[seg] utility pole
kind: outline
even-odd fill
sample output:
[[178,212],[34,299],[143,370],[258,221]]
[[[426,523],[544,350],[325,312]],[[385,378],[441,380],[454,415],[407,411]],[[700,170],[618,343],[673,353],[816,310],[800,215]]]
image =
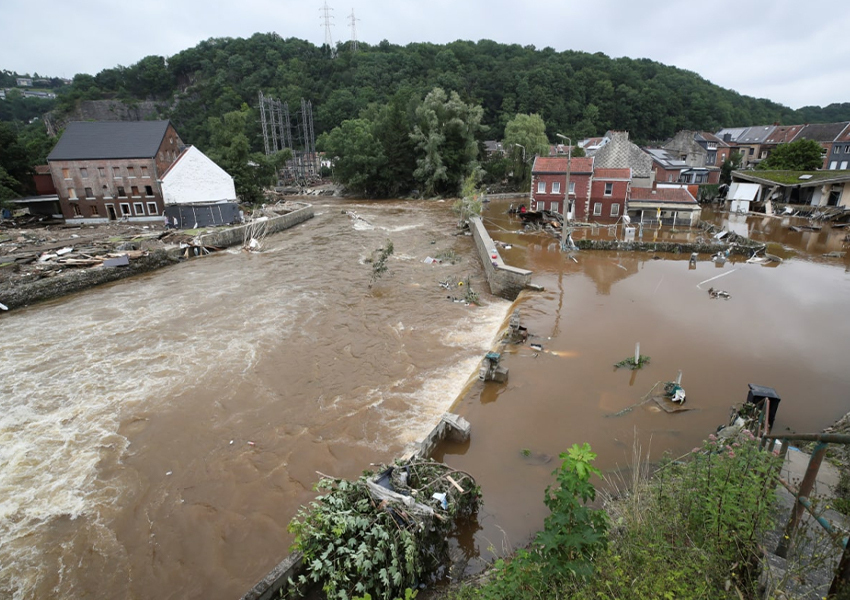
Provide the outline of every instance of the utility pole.
[[570,212],[569,210],[570,198],[569,200],[570,188],[571,163],[572,143],[570,138],[559,133],[556,133],[556,136],[565,140],[568,142],[567,152],[568,156],[566,176],[566,182],[565,197],[562,210],[563,220],[561,231],[561,249],[566,251],[566,241],[568,236],[567,227]]
[[331,32],[332,20],[335,18],[330,14],[333,9],[328,6],[327,1],[325,1],[322,8],[320,8],[321,17],[325,31],[325,43],[329,48],[331,57],[335,57],[335,50],[333,43]]
[[360,19],[355,18],[354,8],[349,16],[350,25],[351,33],[351,46],[352,52],[357,52],[358,49],[357,44],[356,21],[359,21]]

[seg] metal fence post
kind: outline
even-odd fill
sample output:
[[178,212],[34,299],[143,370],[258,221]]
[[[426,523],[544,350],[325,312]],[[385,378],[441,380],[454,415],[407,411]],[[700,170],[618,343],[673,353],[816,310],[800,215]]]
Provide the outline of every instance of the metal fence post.
[[794,506],[790,518],[783,535],[776,550],[775,554],[783,558],[787,558],[787,554],[792,544],[794,534],[800,521],[805,508],[799,500],[800,496],[808,498],[816,480],[818,472],[827,448],[828,444],[822,441],[817,443],[813,451],[803,479],[796,493]]

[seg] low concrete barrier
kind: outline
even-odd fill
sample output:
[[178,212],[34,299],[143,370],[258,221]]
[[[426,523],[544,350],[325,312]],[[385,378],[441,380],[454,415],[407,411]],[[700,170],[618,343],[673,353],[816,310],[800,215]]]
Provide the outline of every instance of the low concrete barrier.
[[650,252],[665,253],[686,253],[713,254],[729,250],[731,254],[740,255],[749,257],[757,250],[763,247],[763,245],[754,245],[750,246],[725,244],[721,242],[705,243],[660,242],[627,241],[605,240],[576,240],[575,245],[582,250],[598,250]]
[[155,270],[178,262],[179,249],[168,251],[159,248],[148,255],[129,262],[128,266],[112,267],[98,267],[75,270],[53,277],[8,287],[0,295],[0,301],[10,309],[14,309],[78,292],[99,285]]
[[516,268],[504,263],[496,247],[485,228],[480,217],[471,217],[470,222],[470,228],[475,242],[476,248],[482,261],[487,278],[492,294],[511,300],[515,300],[518,294],[529,286],[533,272],[525,269]]
[[218,248],[231,246],[244,243],[246,235],[252,232],[256,235],[263,236],[290,228],[313,217],[314,213],[312,205],[305,203],[297,203],[303,206],[292,212],[268,219],[264,221],[251,223],[199,236],[197,241],[204,246]]

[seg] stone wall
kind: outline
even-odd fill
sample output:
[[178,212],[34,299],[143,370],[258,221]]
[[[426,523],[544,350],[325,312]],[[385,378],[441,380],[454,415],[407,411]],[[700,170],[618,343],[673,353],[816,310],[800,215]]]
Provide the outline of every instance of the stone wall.
[[577,247],[582,250],[602,250],[648,252],[661,253],[685,253],[714,254],[729,249],[731,254],[746,256],[751,256],[755,250],[761,246],[755,247],[732,245],[717,242],[713,243],[650,242],[634,241],[599,240],[579,240],[575,242]]
[[531,279],[532,271],[513,267],[504,263],[495,245],[486,230],[480,217],[471,217],[470,222],[470,227],[475,243],[476,248],[483,264],[485,272],[492,294],[511,300],[515,299],[521,291],[529,286]]
[[76,270],[57,276],[10,287],[3,291],[0,301],[10,309],[17,308],[84,290],[96,286],[154,270],[178,262],[178,249],[172,251],[160,250],[153,251],[147,256],[132,260],[128,266],[87,268]]
[[227,247],[244,243],[246,235],[250,233],[248,228],[254,228],[255,235],[263,236],[287,229],[313,217],[314,213],[312,205],[304,203],[300,203],[302,207],[292,212],[269,219],[260,223],[248,224],[204,235],[198,237],[198,242],[203,246],[216,248]]

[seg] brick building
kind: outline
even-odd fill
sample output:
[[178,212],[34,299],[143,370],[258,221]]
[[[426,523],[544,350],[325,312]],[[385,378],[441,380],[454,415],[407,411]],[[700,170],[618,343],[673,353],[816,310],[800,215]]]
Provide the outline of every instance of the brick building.
[[630,168],[595,168],[593,174],[590,195],[584,206],[577,204],[576,219],[580,221],[608,222],[613,223],[626,213],[628,200],[630,194],[632,174]]
[[[530,205],[532,210],[549,210],[560,214],[563,210],[565,198],[566,178],[568,163],[567,157],[539,157],[535,158],[532,170]],[[579,205],[583,209],[589,196],[590,187],[593,171],[593,158],[580,157],[571,159],[569,164],[570,170],[570,181],[569,200],[574,212]]]
[[163,199],[159,178],[180,155],[184,144],[169,121],[141,121],[137,122],[71,122],[47,159],[64,218],[71,222],[102,223],[121,219],[134,222],[161,221],[164,208]]

